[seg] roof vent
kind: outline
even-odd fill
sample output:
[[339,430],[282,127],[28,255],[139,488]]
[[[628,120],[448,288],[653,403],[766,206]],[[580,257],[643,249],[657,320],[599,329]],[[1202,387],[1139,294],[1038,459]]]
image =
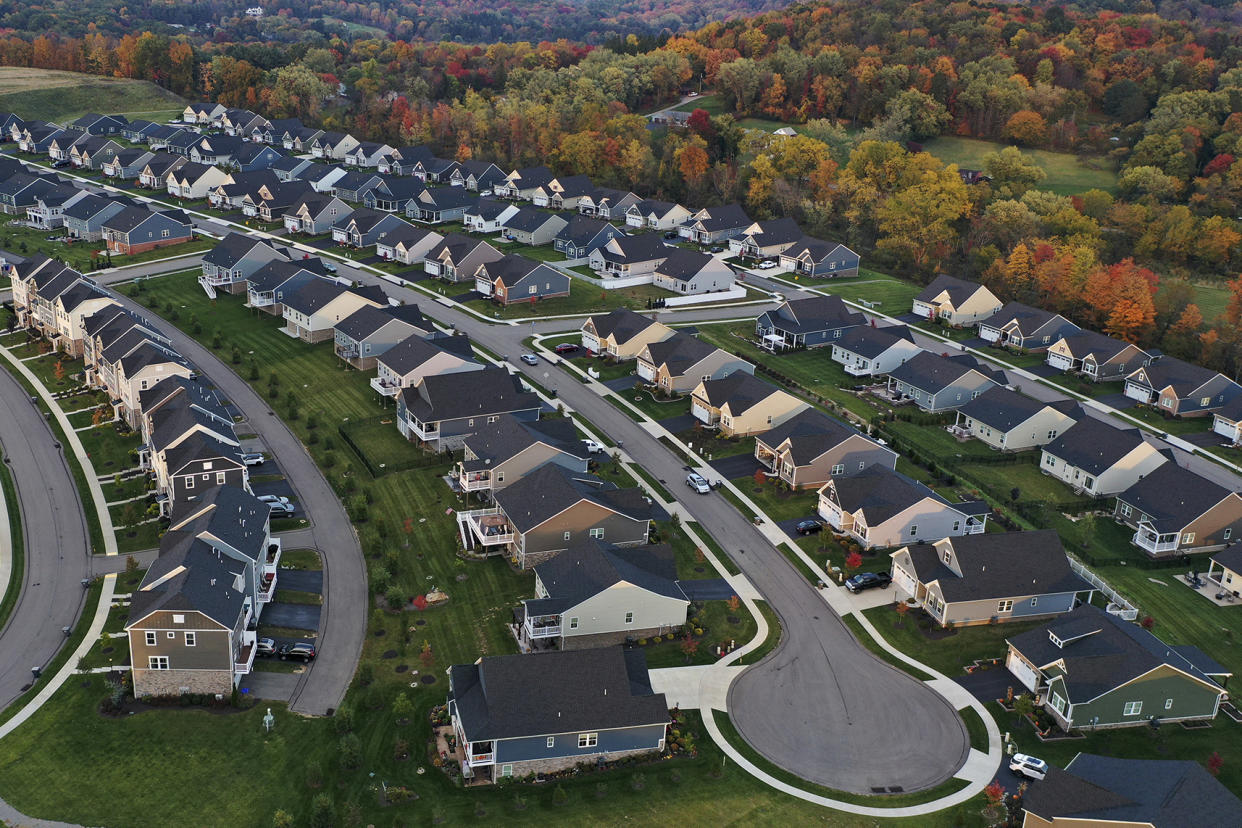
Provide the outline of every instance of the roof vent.
[[210,581],[210,585],[214,587],[216,584],[216,580],[217,579],[213,578]]

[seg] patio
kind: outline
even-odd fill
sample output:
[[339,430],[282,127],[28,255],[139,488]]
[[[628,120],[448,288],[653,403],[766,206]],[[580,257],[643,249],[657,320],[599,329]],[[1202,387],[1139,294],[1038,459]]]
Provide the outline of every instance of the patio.
[[1176,576],[1176,581],[1180,584],[1187,586],[1206,599],[1219,607],[1242,606],[1242,597],[1239,597],[1239,590],[1230,588],[1222,584],[1219,579],[1221,574],[1219,570],[1203,575],[1184,573]]

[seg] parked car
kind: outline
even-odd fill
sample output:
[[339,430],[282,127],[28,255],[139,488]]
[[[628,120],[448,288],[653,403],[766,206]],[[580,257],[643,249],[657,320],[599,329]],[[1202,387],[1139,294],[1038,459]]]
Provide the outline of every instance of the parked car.
[[812,519],[807,519],[797,523],[795,529],[799,535],[809,535],[821,532],[823,527],[819,521]]
[[337,266],[331,261],[327,259],[321,259],[323,268],[326,272],[331,273],[337,273]]
[[529,365],[538,365],[539,361],[539,357],[535,354],[531,353],[525,353],[520,356],[521,361]]
[[687,485],[699,494],[705,494],[710,493],[711,487],[706,479],[700,475],[692,472],[687,476],[686,481]]
[[886,587],[891,584],[892,579],[890,574],[886,572],[878,573],[868,572],[858,574],[846,580],[845,586],[852,593],[856,593],[869,589],[879,587]]
[[64,168],[70,165],[70,161],[67,159],[58,159],[52,163],[52,168]]
[[554,348],[555,352],[559,354],[565,354],[574,353],[579,350],[579,346],[573,343],[561,343]]
[[1036,780],[1042,780],[1047,776],[1048,766],[1045,761],[1022,753],[1017,753],[1010,758],[1009,769],[1015,773]]
[[261,453],[244,453],[242,456],[243,463],[248,466],[255,466],[262,465],[265,461],[265,456]]
[[316,655],[316,651],[314,646],[308,643],[300,642],[296,643],[287,643],[280,646],[279,653],[281,660],[285,660],[289,658],[296,658],[308,662],[314,659]]
[[671,240],[679,238],[679,233],[675,231],[664,232],[663,238],[666,240]]
[[290,499],[284,496],[269,494],[256,496],[258,500],[265,503],[272,504],[280,503],[281,504],[290,504]]
[[277,653],[277,646],[272,638],[265,637],[257,639],[256,648],[256,656],[270,657]]
[[589,454],[601,453],[605,451],[605,446],[602,444],[592,440],[584,440],[584,445]]
[[772,269],[777,267],[777,262],[770,260],[766,260],[759,263],[757,267],[763,270]]
[[291,516],[295,513],[296,507],[291,503],[287,501],[268,504],[273,516]]
[[710,248],[710,252],[714,254],[720,253],[724,252],[724,248],[720,246],[715,246]]

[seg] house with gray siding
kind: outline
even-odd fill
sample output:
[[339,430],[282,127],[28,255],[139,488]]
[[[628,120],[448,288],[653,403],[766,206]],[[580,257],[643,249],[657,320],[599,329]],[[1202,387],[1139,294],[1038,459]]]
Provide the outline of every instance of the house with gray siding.
[[821,295],[785,301],[779,308],[765,312],[756,319],[756,335],[762,347],[773,351],[791,349],[823,347],[839,340],[846,330],[866,324],[865,316],[847,306],[838,296]]
[[504,225],[503,234],[507,240],[533,246],[539,246],[552,243],[556,237],[568,224],[567,219],[559,214],[551,213],[525,204],[514,214],[507,219]]
[[666,698],[652,690],[643,650],[609,647],[522,655],[484,657],[469,665],[453,665],[449,671],[449,712],[459,747],[458,754],[464,778],[491,781],[568,770],[580,765],[596,767],[611,761],[663,752],[669,716]]
[[247,298],[246,305],[282,318],[284,298],[294,295],[304,285],[314,279],[327,276],[320,259],[312,258],[293,262],[277,259],[264,265],[252,273],[246,281]]
[[1060,338],[1047,349],[1046,364],[1063,371],[1077,374],[1095,382],[1123,380],[1138,367],[1147,364],[1151,358],[1148,354],[1131,343],[1105,336],[1094,331],[1084,330]]
[[417,305],[406,305],[377,307],[366,304],[334,326],[334,351],[338,357],[357,369],[366,370],[375,367],[378,358],[396,345],[408,338],[426,336],[433,330],[433,326],[423,317]]
[[742,207],[737,204],[726,205],[701,209],[695,213],[678,228],[679,236],[700,244],[717,244],[743,235],[754,223],[745,213]]
[[979,322],[978,329],[980,337],[987,342],[1000,346],[1033,351],[1044,351],[1063,337],[1078,333],[1080,328],[1061,315],[1017,302],[1009,302],[993,315]]
[[779,265],[788,272],[815,278],[840,278],[857,276],[860,264],[860,255],[842,244],[803,236],[779,253]]
[[1003,372],[990,369],[969,355],[944,356],[925,351],[921,351],[890,372],[887,384],[887,393],[894,400],[912,399],[920,409],[935,413],[955,409],[977,397],[989,388],[1006,385]]
[[402,435],[410,440],[419,442],[436,451],[452,451],[461,447],[466,437],[504,413],[525,420],[538,420],[541,404],[537,394],[525,390],[519,378],[502,367],[486,367],[480,370],[463,370],[449,373],[421,376],[412,386],[401,389],[397,394],[397,426]]
[[579,214],[569,218],[567,223],[554,238],[554,249],[564,254],[566,259],[586,258],[595,250],[602,247],[619,235],[620,231],[606,221]]
[[985,624],[1057,615],[1072,611],[1080,594],[1089,602],[1093,588],[1072,570],[1058,534],[1051,530],[1025,532],[991,533],[951,538],[905,546],[891,553],[895,599],[922,607],[941,627]]
[[478,201],[478,195],[461,187],[440,187],[423,189],[405,203],[404,209],[407,217],[424,223],[435,224],[451,221],[462,221],[468,209]]
[[425,271],[450,283],[473,282],[480,266],[487,263],[498,261],[505,255],[486,242],[456,233],[450,233],[425,254],[423,261]]
[[131,180],[137,179],[143,170],[155,157],[154,152],[138,149],[121,149],[110,159],[105,162],[102,167],[104,174],[110,177]]
[[570,293],[571,279],[567,274],[545,263],[532,260],[517,254],[509,254],[495,261],[481,263],[475,275],[476,291],[503,306],[521,303],[531,303],[551,298],[568,297]]
[[202,280],[214,289],[235,293],[246,292],[247,280],[263,266],[273,261],[287,261],[287,257],[264,240],[237,232],[231,232],[202,258]]
[[334,241],[357,248],[371,247],[385,238],[388,233],[405,229],[411,226],[408,222],[396,215],[362,207],[339,219],[332,227],[332,237]]
[[1242,395],[1242,386],[1216,371],[1167,356],[1161,356],[1151,360],[1125,377],[1124,396],[1155,407],[1163,414],[1176,417],[1205,416],[1223,408],[1227,403]]

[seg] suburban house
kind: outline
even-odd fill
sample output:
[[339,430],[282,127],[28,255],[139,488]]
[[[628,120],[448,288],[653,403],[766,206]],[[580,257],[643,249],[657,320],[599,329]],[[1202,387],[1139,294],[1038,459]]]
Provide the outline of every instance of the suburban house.
[[700,382],[691,393],[691,415],[707,427],[718,427],[721,435],[727,437],[748,436],[768,431],[782,424],[798,413],[809,407],[804,401],[744,371],[736,371],[722,378]]
[[548,463],[533,470],[519,480],[491,494],[496,506],[457,513],[463,542],[469,548],[479,548],[486,554],[503,554],[522,569],[533,567],[588,539],[594,539],[618,546],[639,546],[647,542],[652,508],[643,490],[637,487],[622,489],[591,475],[572,471],[558,464]]
[[329,188],[331,192],[347,202],[358,203],[362,201],[364,192],[385,182],[378,174],[367,172],[348,171],[333,180]]
[[178,169],[188,163],[186,158],[161,152],[156,152],[154,158],[149,161],[138,175],[138,182],[144,188],[166,190],[171,175]]
[[387,212],[404,214],[411,218],[419,218],[419,210],[415,201],[427,188],[417,179],[389,176],[379,183],[365,189],[362,195],[362,205],[368,208]]
[[596,187],[578,200],[577,209],[582,214],[606,220],[626,221],[626,213],[630,206],[638,203],[642,200],[632,192],[602,187]]
[[0,208],[4,213],[14,215],[24,215],[29,207],[35,206],[40,197],[56,189],[60,185],[54,176],[34,176],[23,173],[18,173],[0,182]]
[[914,315],[931,321],[940,320],[955,327],[970,327],[997,314],[1004,305],[986,286],[973,282],[943,274],[934,279],[913,300],[912,311]]
[[801,236],[798,240],[781,251],[779,257],[779,265],[789,272],[814,278],[839,278],[858,276],[861,256],[842,244],[805,236]]
[[131,656],[135,696],[174,696],[186,693],[204,693],[227,697],[253,666],[257,642],[253,624],[274,592],[282,547],[269,533],[269,507],[241,489],[224,486],[178,512],[160,542],[160,552],[132,596],[126,629]]
[[392,152],[393,148],[387,145],[368,141],[362,141],[344,156],[343,160],[346,165],[366,169],[374,169],[378,167],[381,160]]
[[193,223],[186,214],[179,210],[152,212],[143,207],[128,206],[100,223],[104,239],[110,253],[122,255],[130,255],[190,241],[193,237]]
[[270,124],[267,119],[250,110],[238,108],[230,108],[220,117],[220,125],[228,136],[236,137],[249,136],[256,129],[262,129]]
[[189,377],[194,375],[193,369],[183,358],[170,348],[145,336],[137,346],[127,350],[117,359],[111,361],[110,354],[104,353],[110,359],[113,382],[107,389],[115,395],[113,403],[119,417],[123,418],[133,428],[138,428],[142,412],[139,400],[140,393],[167,379],[178,376]]
[[652,690],[643,650],[608,647],[517,655],[483,657],[471,665],[453,665],[449,671],[449,711],[459,748],[463,778],[491,781],[571,769],[578,765],[598,766],[605,762],[663,752],[669,715],[666,698]]
[[423,261],[426,272],[452,283],[472,282],[480,266],[486,263],[497,261],[505,255],[486,242],[456,233],[451,233],[446,236],[427,253]]
[[632,277],[653,274],[657,266],[661,264],[675,248],[666,245],[659,233],[644,233],[630,236],[617,235],[606,244],[592,250],[588,256],[588,267],[603,277]]
[[122,145],[110,139],[100,137],[88,136],[78,140],[70,147],[68,157],[73,167],[94,170],[101,170],[106,163],[111,160],[123,149]]
[[382,396],[397,396],[402,389],[411,387],[424,377],[442,374],[482,370],[485,366],[475,359],[469,338],[464,335],[448,336],[442,335],[408,337],[380,354],[377,359],[377,376],[371,379],[370,384]]
[[480,198],[476,203],[468,207],[463,214],[462,219],[465,230],[476,233],[492,233],[501,231],[505,223],[520,210],[516,205],[489,198]]
[[690,602],[677,581],[675,560],[671,547],[664,545],[619,548],[589,538],[536,567],[535,599],[525,599],[521,608],[515,612],[514,634],[524,654],[551,648],[563,651],[620,644],[675,632],[685,626]]
[[731,204],[701,209],[696,212],[678,228],[679,235],[699,244],[718,244],[742,235],[755,223],[745,213],[739,204]]
[[606,354],[619,362],[637,358],[648,344],[662,341],[674,335],[674,330],[652,319],[625,308],[620,308],[606,314],[589,317],[582,325],[582,347],[591,353]]
[[463,220],[465,213],[478,199],[478,195],[459,187],[425,188],[407,201],[404,208],[406,216],[424,223],[434,224]]
[[248,279],[263,266],[272,261],[287,261],[287,257],[262,239],[236,232],[231,232],[202,257],[202,278],[205,284],[213,288],[235,294],[246,291]]
[[281,153],[272,147],[256,143],[242,143],[232,154],[230,164],[242,171],[256,171],[270,169],[273,164],[284,157]]
[[66,209],[87,196],[87,192],[71,185],[62,185],[52,189],[36,198],[35,203],[26,209],[27,222],[33,228],[47,230],[58,228],[64,224],[63,214]]
[[431,333],[433,327],[422,315],[417,305],[383,306],[364,305],[334,326],[334,353],[353,367],[362,370],[368,370],[376,366],[378,358],[396,345],[411,337],[422,337]]
[[794,489],[819,488],[834,477],[857,473],[874,466],[895,469],[897,453],[854,428],[816,409],[804,408],[781,424],[756,436],[755,456],[769,474],[774,475]]
[[322,265],[318,259],[312,260],[305,259],[292,262],[281,259],[276,259],[260,267],[249,276],[246,282],[247,297],[246,306],[259,309],[274,316],[283,316],[283,304],[286,296],[291,296],[305,284],[324,275],[321,271]]
[[876,464],[860,471],[832,477],[819,491],[818,513],[835,531],[846,533],[866,548],[885,547],[984,533],[990,508],[984,501],[950,503],[928,487],[885,465]]
[[469,160],[458,163],[456,167],[450,174],[449,183],[454,186],[460,186],[472,192],[490,194],[494,186],[506,179],[504,171],[491,162],[475,160]]
[[664,259],[655,266],[652,283],[657,286],[680,294],[693,295],[733,289],[735,282],[734,272],[731,267],[719,259],[697,251],[680,248],[672,248]]
[[53,144],[67,135],[66,131],[53,125],[36,126],[27,126],[19,142],[19,146],[22,151],[41,155],[46,154],[51,155]]
[[395,149],[382,157],[377,168],[380,173],[402,176],[412,176],[416,166],[421,162],[432,158],[433,154],[430,148],[421,146],[408,146]]
[[233,136],[213,134],[204,136],[197,142],[189,148],[188,155],[190,161],[197,164],[228,166],[232,164],[234,155],[242,145],[241,138]]
[[310,143],[310,151],[313,157],[336,161],[342,161],[346,155],[359,145],[359,141],[350,135],[339,132],[328,131],[321,134]]
[[411,226],[408,222],[396,215],[363,207],[355,210],[349,214],[338,219],[332,226],[332,237],[334,241],[357,248],[371,247],[383,239],[390,232]]
[[97,113],[89,113],[80,117],[67,125],[67,129],[95,136],[118,134],[128,123],[128,119],[121,115],[101,115]]
[[913,343],[913,335],[906,326],[878,327],[859,325],[845,330],[842,336],[832,342],[831,359],[843,366],[845,372],[852,376],[879,376],[889,373],[923,350]]
[[221,104],[208,102],[190,103],[183,111],[181,115],[181,121],[188,124],[213,125],[219,123],[227,108]]
[[330,233],[334,224],[351,213],[354,209],[338,197],[324,193],[309,193],[296,200],[282,216],[285,227],[290,233],[303,233],[309,235],[316,235]]
[[[171,390],[182,392],[161,401],[155,411],[143,410],[142,425],[148,441],[139,450],[140,458],[154,473],[162,514],[168,514],[173,503],[195,498],[214,485],[230,485],[242,487],[248,485],[248,476],[239,456],[240,451],[232,420],[225,412],[197,406],[185,394],[183,389],[194,382],[178,377],[160,384],[173,386]],[[205,451],[208,459],[215,461],[204,467],[210,476],[201,480],[201,485],[195,485],[200,466],[187,467],[187,461],[203,460]],[[184,488],[186,482],[191,484],[189,489]],[[156,389],[150,389],[144,394],[150,394]]]
[[154,153],[140,149],[122,149],[103,164],[102,170],[108,177],[135,180],[155,157]]
[[140,460],[149,465],[149,458],[144,457],[150,450],[150,444],[157,426],[166,410],[177,408],[185,408],[208,416],[208,420],[218,424],[216,429],[219,435],[235,434],[233,420],[227,409],[222,405],[216,391],[195,378],[173,377],[139,394],[139,401],[142,412],[140,432],[145,445],[139,448]]
[[[50,335],[55,326],[51,313],[49,295],[43,292],[54,280],[63,283],[57,291],[66,289],[81,278],[79,273],[63,263],[39,252],[27,259],[4,266],[1,272],[10,279],[14,306],[18,325],[25,327],[35,327],[43,335]],[[42,313],[37,309],[40,304],[44,306]]]
[[1051,530],[1037,531],[977,534],[909,545],[892,553],[892,576],[897,602],[909,600],[926,611],[941,626],[963,626],[1023,620],[1067,613],[1073,609],[1080,593],[1086,593],[1088,602],[1093,587],[1073,571],[1058,534]]
[[419,160],[413,167],[413,176],[423,181],[435,183],[446,182],[452,177],[453,173],[459,171],[458,161],[431,156]]
[[173,154],[183,156],[188,162],[191,151],[205,139],[204,135],[196,131],[184,130],[175,133],[165,138],[161,142],[164,149]]
[[301,181],[282,182],[278,180],[273,183],[260,186],[255,194],[245,194],[241,200],[242,213],[249,217],[257,217],[264,223],[281,223],[291,208],[305,196],[314,192],[310,185]]
[[1133,344],[1088,330],[1082,331],[1061,337],[1047,349],[1046,363],[1060,370],[1077,373],[1094,381],[1123,380],[1133,372],[1136,367],[1148,364],[1150,356]]
[[969,355],[944,356],[923,350],[889,373],[887,392],[894,400],[911,399],[924,411],[937,412],[952,410],[977,397],[990,388],[1005,385],[1004,372],[992,370]]
[[503,306],[524,302],[533,303],[546,299],[569,296],[571,280],[567,274],[542,262],[537,262],[517,254],[510,254],[494,261],[481,263],[475,275],[476,291]]
[[506,239],[530,246],[540,246],[553,243],[556,237],[568,224],[566,217],[524,204],[518,211],[507,219],[504,226],[503,234]]
[[[268,119],[264,124],[258,125],[251,131],[250,138],[252,142],[270,145],[279,145],[283,146],[286,136],[292,137],[294,133],[305,128],[300,118]],[[284,147],[288,149],[292,147]]]
[[993,386],[957,409],[955,423],[949,430],[956,435],[978,439],[993,449],[1004,451],[1020,451],[1046,445],[1086,415],[1075,400],[1048,402],[1034,399],[1004,387]]
[[336,195],[334,188],[337,182],[347,174],[347,170],[341,165],[314,164],[303,171],[300,179],[309,183],[316,192]]
[[640,380],[655,385],[667,394],[689,394],[702,382],[727,376],[736,371],[754,373],[754,364],[686,333],[678,331],[666,339],[649,343],[639,352],[636,369]]
[[307,159],[294,156],[281,156],[268,167],[280,181],[290,181],[299,179],[302,173],[310,168],[315,163]]
[[514,169],[493,188],[494,195],[501,198],[529,201],[533,199],[536,191],[541,187],[551,182],[555,176],[547,167],[542,166]]
[[1220,409],[1213,412],[1213,421],[1212,432],[1226,438],[1226,445],[1236,446],[1242,443],[1242,394],[1225,403]]
[[625,209],[625,220],[628,227],[658,231],[675,231],[693,216],[692,212],[678,204],[650,199],[644,199]]
[[376,255],[386,260],[400,262],[409,265],[421,264],[429,252],[444,239],[442,235],[428,228],[406,224],[390,230],[375,243]]
[[219,209],[241,208],[249,195],[252,206],[271,192],[268,187],[281,183],[273,172],[266,170],[250,172],[234,172],[229,174],[224,183],[212,189],[208,194],[208,204]]
[[589,455],[572,422],[566,418],[529,421],[502,414],[493,422],[485,424],[464,439],[463,455],[451,472],[453,485],[458,491],[490,494],[516,482],[534,470],[548,463],[555,463],[579,474],[587,473]]
[[386,296],[378,286],[349,287],[326,279],[312,279],[284,299],[282,315],[286,323],[284,331],[290,335],[312,343],[333,339],[335,326],[363,306],[384,307],[388,304]]
[[1198,761],[1129,759],[1079,753],[1062,770],[1051,765],[1045,778],[1032,784],[1019,801],[1024,812],[1023,828],[1173,828],[1177,826],[1238,825],[1242,801],[1208,772]]
[[397,393],[397,423],[399,431],[407,439],[419,442],[438,452],[452,451],[461,447],[467,437],[505,413],[523,420],[538,420],[541,405],[538,395],[525,389],[519,378],[502,367],[485,367],[480,370],[465,370],[420,376],[411,386],[403,388]]
[[122,197],[107,197],[88,194],[66,208],[62,214],[63,221],[69,238],[90,241],[100,241],[103,237],[103,222],[128,206],[130,202]]
[[228,174],[218,167],[191,162],[187,162],[168,174],[166,187],[168,194],[176,198],[190,200],[206,200],[209,191],[226,182]]
[[764,312],[756,319],[756,335],[764,348],[775,351],[782,349],[823,347],[840,338],[847,329],[866,324],[864,315],[849,308],[839,297],[825,295],[785,301],[778,309]]
[[804,237],[794,218],[783,217],[765,221],[754,222],[739,235],[728,240],[729,251],[735,255],[752,259],[774,259]]
[[1016,302],[1009,302],[994,314],[978,323],[979,336],[986,341],[1000,346],[1036,351],[1045,350],[1063,337],[1080,332],[1080,328],[1061,315]]
[[589,177],[585,175],[575,175],[555,178],[534,190],[531,200],[535,206],[557,210],[574,210],[581,199],[595,189]]
[[1218,589],[1222,590],[1227,600],[1231,603],[1236,602],[1241,597],[1242,585],[1242,546],[1232,545],[1227,548],[1212,555],[1210,559],[1209,569],[1206,575],[1207,580]]
[[1242,495],[1172,462],[1166,462],[1117,495],[1114,518],[1135,530],[1132,542],[1153,557],[1217,551],[1242,538]]
[[619,235],[620,231],[606,221],[579,214],[569,218],[567,224],[554,236],[554,249],[564,254],[566,259],[579,259],[589,257],[593,251],[607,244]]
[[1142,432],[1135,428],[1118,428],[1088,415],[1042,448],[1041,470],[1069,485],[1076,491],[1095,497],[1114,495],[1127,489],[1167,461],[1166,454],[1144,440]]
[[1142,627],[1089,604],[1082,604],[1071,612],[1008,639],[1007,667],[1022,685],[1034,695],[1063,730],[1105,728],[1148,725],[1156,718],[1165,723],[1213,719],[1226,692],[1218,682],[1229,674],[1194,645],[1168,645]]
[[116,300],[101,288],[82,280],[59,293],[52,302],[53,315],[56,321],[56,334],[51,340],[54,349],[62,351],[76,357],[82,356],[84,352],[85,330],[85,319],[105,307],[116,304]]
[[1242,394],[1242,386],[1215,371],[1167,356],[1159,356],[1125,377],[1125,396],[1156,407],[1161,413],[1176,417],[1185,416],[1202,416],[1212,413]]

